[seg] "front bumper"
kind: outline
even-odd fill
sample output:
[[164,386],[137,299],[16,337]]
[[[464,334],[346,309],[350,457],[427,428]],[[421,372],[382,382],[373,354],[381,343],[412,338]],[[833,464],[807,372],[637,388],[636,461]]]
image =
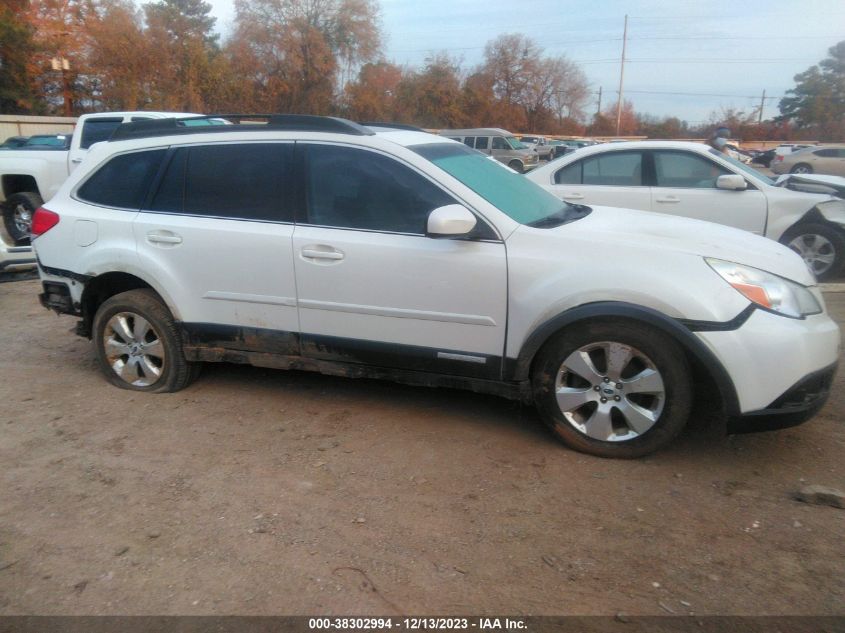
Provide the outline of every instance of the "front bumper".
[[838,326],[825,314],[809,316],[803,319],[792,319],[757,308],[738,328],[715,331],[700,331],[695,334],[712,352],[725,370],[734,386],[737,398],[737,409],[729,411],[732,432],[772,429],[797,424],[810,418],[820,409],[827,397],[834,370],[839,358],[840,334]]
[[837,363],[812,373],[800,380],[777,399],[767,408],[732,417],[728,420],[727,431],[733,434],[775,430],[799,425],[815,416],[823,407],[828,399],[837,367]]

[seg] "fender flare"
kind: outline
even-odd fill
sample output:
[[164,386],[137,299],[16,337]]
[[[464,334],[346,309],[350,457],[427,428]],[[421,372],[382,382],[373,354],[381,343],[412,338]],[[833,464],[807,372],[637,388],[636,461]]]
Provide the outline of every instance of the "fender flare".
[[565,311],[544,322],[532,331],[526,339],[516,359],[506,358],[504,370],[506,380],[529,381],[531,365],[537,353],[552,336],[566,327],[582,321],[606,318],[622,318],[640,322],[654,327],[677,342],[692,359],[701,365],[713,380],[720,394],[727,414],[731,416],[740,414],[738,397],[735,386],[727,371],[711,350],[695,335],[694,331],[728,331],[737,329],[746,321],[754,310],[753,304],[728,322],[693,321],[672,318],[654,309],[629,303],[608,301],[586,304]]

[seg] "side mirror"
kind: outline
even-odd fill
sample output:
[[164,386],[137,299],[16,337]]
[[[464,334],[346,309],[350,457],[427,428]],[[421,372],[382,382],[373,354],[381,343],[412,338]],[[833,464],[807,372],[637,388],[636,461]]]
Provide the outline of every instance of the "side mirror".
[[429,215],[427,223],[427,236],[434,238],[446,238],[463,236],[469,233],[476,225],[477,219],[468,209],[458,204],[451,204],[434,209]]
[[747,187],[747,182],[743,176],[735,174],[726,174],[718,177],[716,181],[716,186],[718,189],[731,190],[745,190]]

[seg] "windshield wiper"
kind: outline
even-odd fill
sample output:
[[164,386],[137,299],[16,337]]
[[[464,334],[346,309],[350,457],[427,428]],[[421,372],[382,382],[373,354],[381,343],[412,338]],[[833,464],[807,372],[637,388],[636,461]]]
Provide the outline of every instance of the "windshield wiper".
[[593,210],[585,205],[573,205],[568,203],[558,211],[548,216],[527,224],[534,228],[552,228],[575,221],[587,216]]

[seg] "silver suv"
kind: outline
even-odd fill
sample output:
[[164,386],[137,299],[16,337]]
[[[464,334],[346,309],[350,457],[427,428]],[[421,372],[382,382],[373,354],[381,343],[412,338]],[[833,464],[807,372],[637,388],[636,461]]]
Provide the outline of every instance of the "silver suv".
[[515,135],[501,128],[475,128],[473,129],[448,129],[439,131],[440,135],[460,142],[494,158],[520,173],[524,172],[535,167],[539,164],[539,157],[538,153],[517,139]]

